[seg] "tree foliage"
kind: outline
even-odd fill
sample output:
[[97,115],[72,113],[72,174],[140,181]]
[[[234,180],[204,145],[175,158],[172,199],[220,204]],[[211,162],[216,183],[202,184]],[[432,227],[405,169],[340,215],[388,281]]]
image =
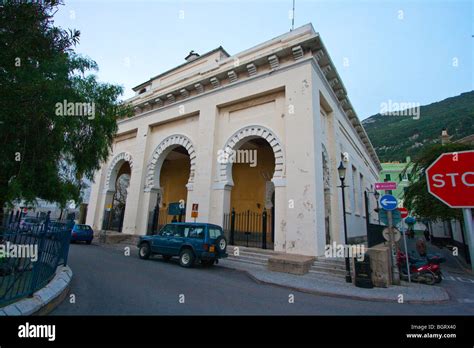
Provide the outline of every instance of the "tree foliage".
[[[93,60],[76,54],[73,49],[79,42],[80,32],[76,30],[65,30],[54,25],[53,17],[61,2],[52,0],[37,3],[6,1],[0,8],[0,206],[21,198],[32,203],[37,197],[64,205],[69,200],[79,201],[83,177],[92,179],[94,171],[100,168],[101,162],[107,159],[117,128],[116,119],[131,115],[131,111],[118,100],[123,91],[121,86],[98,82],[94,73],[99,69]],[[89,103],[95,107],[95,116],[57,115],[58,103]]]
[[474,149],[474,147],[469,145],[454,143],[443,145],[438,144],[427,147],[421,152],[419,156],[415,158],[413,165],[405,170],[411,175],[410,183],[405,192],[404,197],[404,203],[407,208],[419,217],[433,221],[441,220],[462,219],[462,209],[454,209],[449,207],[428,192],[428,189],[425,171],[441,154],[445,153],[456,152]]

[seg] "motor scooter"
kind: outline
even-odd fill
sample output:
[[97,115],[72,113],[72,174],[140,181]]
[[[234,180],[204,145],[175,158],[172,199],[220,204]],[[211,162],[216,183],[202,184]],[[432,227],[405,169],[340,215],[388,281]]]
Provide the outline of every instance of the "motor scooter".
[[[431,285],[441,282],[442,278],[442,275],[439,263],[444,262],[442,258],[437,255],[430,255],[429,258],[427,254],[427,257],[423,259],[410,256],[409,255],[410,278],[414,281]],[[397,252],[397,264],[400,271],[400,275],[402,280],[408,280],[408,275],[406,267],[406,254],[399,250]]]

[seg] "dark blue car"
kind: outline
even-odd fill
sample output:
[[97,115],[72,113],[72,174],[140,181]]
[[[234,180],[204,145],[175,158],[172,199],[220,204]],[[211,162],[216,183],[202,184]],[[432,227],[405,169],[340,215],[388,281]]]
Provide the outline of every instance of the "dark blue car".
[[155,254],[163,255],[165,260],[169,260],[174,256],[178,256],[180,265],[184,267],[192,267],[198,260],[204,265],[210,266],[218,262],[218,259],[227,257],[226,249],[227,243],[220,226],[206,223],[173,223],[165,225],[156,235],[145,236],[141,236],[138,243],[139,251],[139,258],[146,259]]
[[71,231],[71,242],[83,241],[87,243],[87,244],[91,244],[91,243],[93,239],[93,234],[94,232],[91,226],[83,224],[75,224]]

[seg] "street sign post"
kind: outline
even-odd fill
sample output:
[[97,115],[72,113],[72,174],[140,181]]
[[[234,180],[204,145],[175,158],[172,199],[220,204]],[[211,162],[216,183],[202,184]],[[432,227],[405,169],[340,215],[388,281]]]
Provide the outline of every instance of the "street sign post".
[[[406,264],[408,279],[409,283],[411,283],[411,279],[409,261],[409,255],[408,251],[406,238],[406,234],[404,230],[404,223],[403,219],[401,219],[400,224],[401,233],[403,234],[404,246],[406,258]],[[403,216],[406,218],[408,214],[408,210],[405,208],[399,208],[399,209],[401,212],[402,216]],[[404,209],[402,213],[401,209]]]
[[397,183],[395,182],[377,182],[379,183],[375,183],[375,190],[379,191],[382,190],[396,190],[397,186]]
[[[393,225],[397,225],[401,220],[402,219],[401,214],[399,210],[393,210],[392,213],[392,221]],[[388,218],[388,212],[384,210],[381,210],[380,213],[380,218],[381,222],[388,226],[389,225]]]
[[400,283],[399,271],[397,265],[396,256],[397,248],[395,242],[395,238],[394,234],[395,232],[393,218],[394,210],[399,216],[400,212],[396,209],[398,205],[398,201],[394,196],[389,194],[384,194],[380,199],[380,205],[382,209],[386,211],[387,217],[389,236],[389,240],[391,251],[392,259],[391,257],[392,265],[392,281],[394,285],[399,285]]
[[433,195],[451,208],[474,208],[474,151],[462,151],[464,152],[445,153],[439,156],[426,170],[426,176],[428,187],[428,191]]
[[[398,242],[399,241],[401,237],[401,233],[395,228],[394,227],[392,232],[393,234],[393,238],[394,242]],[[385,228],[382,232],[383,237],[388,241],[390,241],[390,232],[389,228]]]
[[196,222],[196,218],[198,217],[198,205],[197,203],[193,203],[192,206],[191,217],[194,218],[194,222]]
[[400,216],[403,220],[404,219],[408,216],[408,210],[406,208],[400,207],[398,209],[400,212]]
[[396,209],[398,204],[398,202],[396,198],[392,195],[386,194],[380,198],[380,204],[382,208],[383,209],[387,211],[392,211]]
[[[474,229],[471,209],[474,208],[474,150],[464,151],[441,154],[426,170],[426,177],[429,192],[451,208],[462,208],[464,220],[466,228],[466,237],[469,247],[469,252],[471,256],[471,260],[474,259]],[[471,261],[472,270],[474,270],[474,262]]]

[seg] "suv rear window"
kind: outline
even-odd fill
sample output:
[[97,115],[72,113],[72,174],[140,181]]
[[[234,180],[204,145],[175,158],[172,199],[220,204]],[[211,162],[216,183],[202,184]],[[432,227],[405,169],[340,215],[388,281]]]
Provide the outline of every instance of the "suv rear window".
[[193,227],[195,228],[191,228],[189,232],[189,238],[204,239],[204,231],[205,231],[204,227]]
[[220,229],[216,228],[209,228],[209,237],[212,239],[216,239],[220,236],[222,235],[222,231]]

